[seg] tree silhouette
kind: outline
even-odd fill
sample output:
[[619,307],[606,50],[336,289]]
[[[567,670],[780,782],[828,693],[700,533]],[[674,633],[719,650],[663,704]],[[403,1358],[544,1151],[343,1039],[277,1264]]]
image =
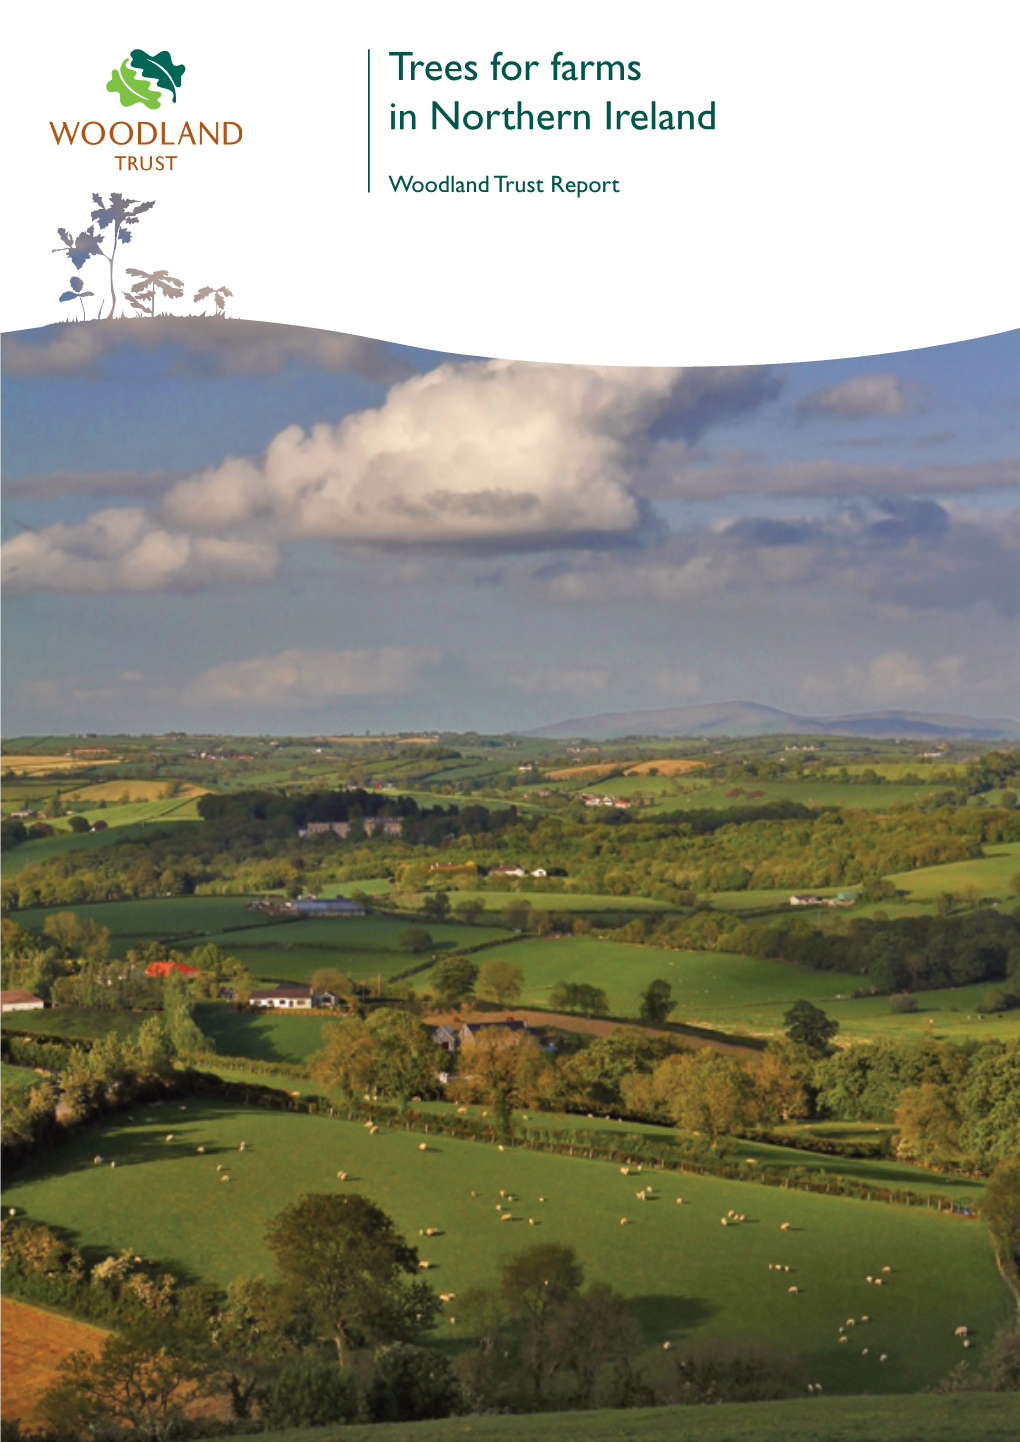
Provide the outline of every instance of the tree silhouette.
[[97,248],[96,252],[108,260],[110,271],[111,319],[114,313],[116,304],[113,264],[118,244],[128,244],[132,237],[128,227],[136,225],[141,214],[153,207],[156,201],[139,203],[116,192],[111,192],[109,206],[98,193],[93,193],[93,201],[96,207],[91,213],[91,219],[98,224],[100,230],[104,232],[112,227],[112,244],[109,254]]
[[183,282],[177,278],[170,276],[168,271],[164,269],[151,273],[135,268],[126,268],[127,275],[140,277],[130,292],[123,292],[124,297],[137,310],[154,318],[155,313],[155,300],[158,289],[165,298],[180,298],[184,293]]
[[83,298],[87,296],[92,297],[94,292],[83,290],[84,282],[76,275],[71,277],[69,282],[71,289],[62,293],[59,297],[60,302],[72,300],[76,298],[81,302],[83,321],[85,317]]
[[232,297],[232,291],[225,286],[215,288],[206,286],[200,289],[194,296],[194,302],[203,301],[211,295],[215,298],[215,309],[217,318],[225,318],[225,298]]

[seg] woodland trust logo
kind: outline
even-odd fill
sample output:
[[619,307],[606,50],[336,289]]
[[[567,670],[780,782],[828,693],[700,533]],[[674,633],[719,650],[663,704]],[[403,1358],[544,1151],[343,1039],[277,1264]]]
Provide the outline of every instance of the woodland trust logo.
[[[168,92],[175,105],[186,67],[182,65],[175,65],[169,52],[164,50],[152,55],[137,47],[112,73],[106,87],[107,91],[119,96],[121,105],[126,108],[140,103],[151,110],[159,109],[161,104],[160,91]],[[156,89],[152,87],[151,81],[155,81]]]
[[[72,147],[77,141],[90,148],[110,143],[121,152],[113,156],[119,172],[150,171],[173,171],[182,147],[207,145],[229,147],[239,144],[243,136],[241,124],[233,120],[200,121],[163,119],[159,121],[137,118],[105,120],[48,121],[56,145]],[[137,47],[112,73],[105,89],[119,98],[121,107],[127,108],[139,105],[150,111],[159,109],[167,94],[175,106],[186,68],[184,64],[175,64],[168,49],[151,54]],[[154,146],[162,148],[176,147],[176,153],[152,154]]]

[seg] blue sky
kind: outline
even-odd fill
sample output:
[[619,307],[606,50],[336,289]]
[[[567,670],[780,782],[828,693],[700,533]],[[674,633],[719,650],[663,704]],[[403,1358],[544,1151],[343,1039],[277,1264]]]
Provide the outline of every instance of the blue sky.
[[1007,716],[1019,713],[1016,619],[1020,593],[1020,331],[917,352],[788,366],[702,370],[545,366],[441,356],[322,332],[244,322],[142,320],[57,327],[4,337],[4,733],[169,729],[307,733],[389,728],[523,729],[575,715],[742,698],[814,715],[899,708]]

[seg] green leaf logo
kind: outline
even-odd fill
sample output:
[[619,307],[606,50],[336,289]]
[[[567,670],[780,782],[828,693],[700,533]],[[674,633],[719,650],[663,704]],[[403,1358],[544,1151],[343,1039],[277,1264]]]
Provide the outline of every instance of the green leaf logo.
[[114,69],[106,86],[107,91],[118,94],[122,106],[127,107],[140,103],[153,110],[160,107],[160,96],[150,85],[147,79],[141,78],[128,64],[126,59],[118,69]]
[[133,49],[130,55],[131,63],[137,67],[142,76],[155,81],[159,88],[170,92],[175,104],[180,83],[186,67],[182,65],[175,65],[168,51],[164,50],[152,56],[140,49]]
[[[140,103],[151,109],[159,109],[161,101],[160,90],[168,92],[175,104],[186,66],[174,64],[170,53],[164,50],[152,55],[136,47],[113,73],[106,87],[107,91],[118,95],[122,106],[127,107]],[[155,81],[157,89],[153,89],[149,81]]]

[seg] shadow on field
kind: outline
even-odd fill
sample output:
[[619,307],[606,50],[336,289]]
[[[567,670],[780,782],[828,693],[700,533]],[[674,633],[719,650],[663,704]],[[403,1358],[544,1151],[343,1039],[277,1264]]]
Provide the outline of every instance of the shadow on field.
[[652,1295],[641,1295],[628,1299],[629,1306],[636,1314],[648,1343],[667,1340],[675,1342],[683,1335],[696,1329],[711,1317],[718,1308],[704,1298],[656,1294]]

